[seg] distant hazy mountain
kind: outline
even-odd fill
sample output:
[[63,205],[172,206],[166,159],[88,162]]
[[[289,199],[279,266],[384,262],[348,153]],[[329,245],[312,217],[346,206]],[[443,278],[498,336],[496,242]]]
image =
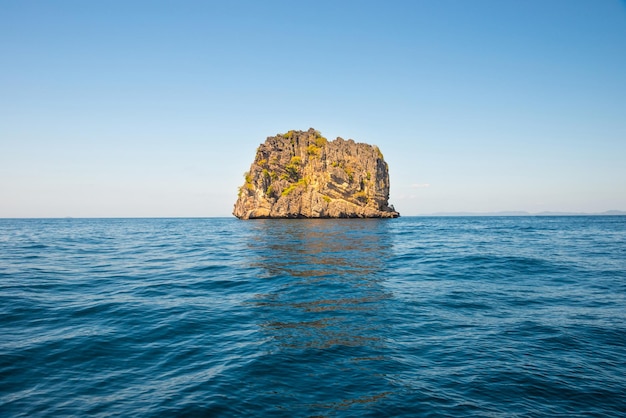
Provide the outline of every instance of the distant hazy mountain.
[[571,212],[555,212],[547,211],[534,213],[523,211],[512,211],[490,212],[439,212],[419,215],[422,216],[626,216],[626,211],[616,210],[610,210],[605,212],[595,213]]

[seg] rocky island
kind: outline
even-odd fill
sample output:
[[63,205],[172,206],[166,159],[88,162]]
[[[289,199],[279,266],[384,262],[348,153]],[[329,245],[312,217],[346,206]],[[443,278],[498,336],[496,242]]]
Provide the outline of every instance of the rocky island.
[[268,218],[394,218],[400,215],[388,202],[390,185],[387,163],[378,147],[340,138],[329,141],[312,128],[307,131],[291,131],[271,137],[258,147],[254,161],[245,176],[245,183],[240,187],[238,197],[232,214],[241,219]]

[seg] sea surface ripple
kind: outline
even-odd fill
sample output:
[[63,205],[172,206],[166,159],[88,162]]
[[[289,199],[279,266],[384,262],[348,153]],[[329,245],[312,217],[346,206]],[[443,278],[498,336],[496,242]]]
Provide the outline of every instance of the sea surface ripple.
[[390,220],[272,220],[244,221],[222,218],[196,219],[0,219],[0,417],[65,416],[263,416],[532,417],[615,417],[626,413],[626,216],[600,217],[409,217]]

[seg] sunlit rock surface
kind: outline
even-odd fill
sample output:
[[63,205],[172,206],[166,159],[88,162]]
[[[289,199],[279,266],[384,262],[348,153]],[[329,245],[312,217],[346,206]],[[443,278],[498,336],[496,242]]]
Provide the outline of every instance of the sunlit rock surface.
[[254,161],[245,176],[245,180],[235,204],[233,214],[240,219],[267,218],[394,218],[400,215],[388,203],[390,183],[387,165],[378,147],[339,138],[329,142],[317,131],[311,128],[307,131],[291,131],[271,137],[258,147]]

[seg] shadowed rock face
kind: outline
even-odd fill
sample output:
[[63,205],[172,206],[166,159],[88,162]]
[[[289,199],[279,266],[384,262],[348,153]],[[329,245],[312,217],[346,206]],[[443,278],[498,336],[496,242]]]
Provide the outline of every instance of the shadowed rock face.
[[389,189],[388,167],[378,147],[339,138],[329,143],[317,130],[310,129],[306,131],[291,131],[271,137],[258,147],[255,159],[245,177],[245,183],[240,189],[238,199],[235,204],[233,214],[240,219],[267,218],[394,218],[400,216],[393,207],[388,205]]

